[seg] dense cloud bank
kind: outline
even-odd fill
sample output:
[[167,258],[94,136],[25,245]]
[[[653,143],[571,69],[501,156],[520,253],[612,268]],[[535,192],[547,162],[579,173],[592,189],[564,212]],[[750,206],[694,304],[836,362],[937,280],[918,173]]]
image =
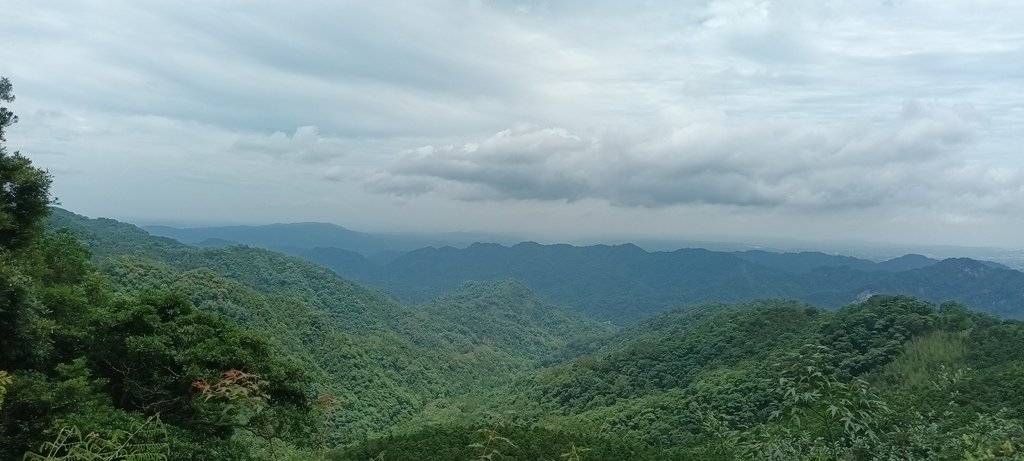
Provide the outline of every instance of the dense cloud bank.
[[565,129],[522,125],[462,145],[425,146],[408,151],[369,183],[372,190],[397,194],[443,193],[462,200],[533,199],[575,201],[588,198],[607,200],[617,205],[653,207],[691,203],[764,207],[788,207],[808,209],[882,206],[891,203],[927,206],[932,203],[999,208],[1014,207],[1024,191],[1021,170],[974,165],[963,154],[976,138],[977,114],[969,107],[946,107],[910,102],[894,117],[857,123],[808,125],[786,120],[751,120],[720,116],[689,120],[676,126],[606,131],[594,136],[580,136]]

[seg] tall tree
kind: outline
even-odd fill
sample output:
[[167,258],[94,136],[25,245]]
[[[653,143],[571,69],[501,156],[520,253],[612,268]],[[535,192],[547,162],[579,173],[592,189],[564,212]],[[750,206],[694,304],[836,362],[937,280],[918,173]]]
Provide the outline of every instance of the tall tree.
[[[48,172],[32,165],[31,161],[17,152],[9,154],[6,149],[4,132],[6,128],[17,122],[18,117],[6,107],[0,106],[0,251],[8,251],[20,249],[28,245],[34,235],[38,235],[43,221],[49,210],[51,177]],[[14,101],[13,87],[7,78],[0,78],[0,102],[9,103]]]
[[[0,107],[0,142],[5,142],[4,129],[18,121],[18,117],[6,107]],[[0,101],[10,103],[14,101],[15,97],[13,93],[13,87],[9,79],[5,77],[0,77]]]

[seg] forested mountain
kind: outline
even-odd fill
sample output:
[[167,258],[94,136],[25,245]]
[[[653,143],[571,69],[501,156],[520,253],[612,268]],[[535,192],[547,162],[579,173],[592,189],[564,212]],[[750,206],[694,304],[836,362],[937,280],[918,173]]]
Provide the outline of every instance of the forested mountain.
[[1024,318],[1024,274],[997,263],[964,259],[941,261],[913,253],[882,262],[818,252],[783,253],[755,250],[730,252],[689,249],[651,253],[631,244],[583,246],[549,245],[525,242],[510,246],[491,243],[474,243],[465,248],[429,246],[406,252],[373,253],[384,248],[406,248],[385,237],[363,234],[328,224],[301,224],[184,229],[149,227],[151,231],[187,242],[196,242],[206,246],[228,246],[235,242],[284,251],[327,267],[345,277],[383,290],[404,303],[417,304],[451,293],[467,280],[483,281],[520,280],[548,302],[569,306],[590,317],[619,324],[629,324],[673,307],[711,302],[742,302],[771,297],[796,299],[835,309],[877,293],[914,295],[936,303],[951,300],[967,303],[980,310],[1014,318]]
[[252,226],[225,226],[182,228],[166,226],[144,226],[145,230],[153,235],[172,238],[184,243],[195,244],[228,243],[241,244],[294,254],[301,254],[316,248],[344,250],[356,253],[375,260],[386,260],[407,251],[429,246],[451,246],[464,247],[476,241],[506,241],[506,237],[482,234],[466,233],[428,234],[377,234],[354,231],[341,226],[325,223],[288,223]]
[[335,440],[348,441],[374,434],[409,417],[431,399],[458,394],[467,385],[472,387],[530,366],[550,354],[564,342],[608,332],[608,328],[570,312],[539,304],[526,290],[514,284],[472,285],[450,298],[438,300],[425,310],[403,307],[385,296],[358,286],[325,269],[300,259],[262,249],[238,246],[211,249],[191,247],[166,238],[152,236],[137,227],[107,219],[90,219],[54,208],[49,226],[69,229],[82,240],[117,287],[127,291],[143,289],[171,290],[185,294],[201,310],[220,313],[259,331],[301,357],[349,411],[339,416],[338,425],[346,429]]
[[936,264],[938,260],[919,255],[910,254],[878,263],[869,260],[847,256],[833,255],[817,252],[782,253],[759,250],[750,250],[733,253],[742,259],[760,264],[764,266],[783,270],[794,273],[808,273],[820,268],[835,267],[847,267],[864,271],[900,271],[921,268]]
[[229,226],[198,228],[177,228],[166,226],[145,226],[145,230],[153,235],[167,237],[187,243],[198,244],[205,241],[216,240],[265,248],[296,251],[316,247],[332,247],[352,249],[357,252],[369,254],[394,249],[396,243],[382,237],[350,230],[337,225],[322,223],[292,223],[258,226]]
[[960,301],[980,310],[1014,318],[1024,318],[1024,274],[993,263],[963,259],[933,260],[913,254],[880,263],[819,253],[717,252],[699,249],[685,249],[668,252],[648,252],[634,245],[598,246],[543,245],[527,242],[508,247],[496,244],[474,244],[463,250],[450,247],[418,249],[376,269],[349,253],[334,259],[329,251],[322,253],[314,259],[344,276],[384,290],[403,302],[418,303],[449,293],[466,280],[497,281],[511,278],[521,281],[547,301],[571,307],[595,319],[626,325],[673,307],[714,302],[745,302],[760,298],[786,298],[799,300],[834,309],[878,293],[914,295],[933,302]]
[[550,354],[561,352],[572,343],[583,343],[608,336],[612,331],[610,327],[583,318],[578,314],[569,310],[540,302],[524,285],[514,280],[496,283],[468,282],[452,295],[432,301],[424,306],[424,310],[462,336],[472,338],[475,342],[492,345],[503,350],[516,351],[525,356],[550,360]]
[[[437,456],[414,441],[435,438],[457,439],[450,428],[464,421],[485,420],[487,411],[513,410],[508,418],[519,427],[571,428],[604,437],[591,442],[597,451],[585,459],[729,459],[774,460],[811,459],[943,460],[948,459],[1020,459],[1018,440],[1022,437],[1024,363],[1017,351],[1024,349],[1024,324],[970,313],[963,306],[949,303],[938,308],[912,298],[877,296],[833,313],[795,302],[769,301],[737,306],[713,305],[671,312],[641,323],[603,342],[591,354],[545,369],[481,396],[459,398],[444,411],[429,413],[422,429],[409,435],[365,444],[345,450],[342,459],[358,459],[379,450],[399,459],[458,459],[472,456],[469,450],[456,451],[460,457]],[[602,446],[608,439],[640,442],[626,458]]]

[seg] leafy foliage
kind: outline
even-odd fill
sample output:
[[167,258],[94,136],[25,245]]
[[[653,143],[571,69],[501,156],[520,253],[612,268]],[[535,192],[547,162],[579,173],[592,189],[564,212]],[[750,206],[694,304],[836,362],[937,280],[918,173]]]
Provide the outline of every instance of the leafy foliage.
[[[249,370],[267,378],[268,408],[273,410],[278,423],[296,429],[276,436],[289,443],[303,444],[302,428],[310,426],[309,375],[265,341],[221,315],[198,311],[188,298],[171,292],[115,293],[107,279],[95,270],[86,247],[67,231],[46,232],[44,226],[49,207],[49,175],[18,154],[8,155],[0,144],[0,363],[3,404],[0,408],[0,459],[21,459],[21,454],[43,447],[27,459],[249,459],[257,454],[235,443],[239,436],[232,426],[218,425],[190,385],[195,380],[233,368]],[[13,100],[6,78],[0,85],[0,100]],[[0,130],[16,119],[4,108]]]
[[0,407],[4,406],[3,405],[3,401],[7,391],[7,386],[9,386],[13,381],[9,374],[5,371],[0,370]]
[[[333,461],[365,461],[369,459],[438,461],[467,460],[476,459],[481,453],[480,447],[472,445],[480,442],[480,430],[491,426],[440,425],[419,427],[413,432],[391,435],[363,442],[329,452],[327,459]],[[501,430],[500,435],[512,442],[515,446],[502,443],[499,449],[506,460],[557,460],[574,446],[586,461],[656,460],[665,458],[658,456],[658,450],[645,447],[632,441],[603,437],[596,434],[582,434],[563,430],[530,426],[510,425]],[[589,451],[583,451],[580,445],[585,445]]]
[[169,445],[165,442],[167,434],[158,418],[152,417],[142,422],[133,424],[129,430],[114,429],[109,437],[104,437],[94,431],[84,435],[77,427],[66,427],[61,429],[53,441],[44,443],[38,453],[30,452],[25,455],[25,461],[163,461],[168,459]]

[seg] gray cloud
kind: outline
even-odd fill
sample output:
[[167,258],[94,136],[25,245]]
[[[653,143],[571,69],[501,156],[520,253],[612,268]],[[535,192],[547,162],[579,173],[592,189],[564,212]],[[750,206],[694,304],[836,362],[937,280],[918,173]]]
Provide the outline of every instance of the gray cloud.
[[311,163],[319,163],[345,156],[353,148],[342,139],[325,137],[319,133],[319,128],[315,126],[301,126],[296,129],[294,133],[290,135],[279,131],[269,135],[248,134],[241,136],[234,142],[232,149],[241,154],[265,154],[280,160],[287,160]]
[[878,234],[956,242],[969,238],[1020,246],[1022,183],[1024,128],[1024,11],[1017,0],[963,2],[806,0],[699,0],[624,2],[607,0],[506,0],[342,1],[196,0],[168,3],[115,0],[99,2],[13,0],[4,6],[0,73],[14,80],[21,123],[9,131],[10,144],[58,174],[55,188],[68,207],[98,215],[229,222],[304,220],[335,221],[356,228],[513,231],[543,224],[569,235],[618,222],[622,233],[651,234],[673,223],[679,232],[729,233],[739,225],[778,235],[807,237],[853,234],[866,221],[876,222]]
[[586,138],[560,128],[521,126],[461,145],[425,146],[404,152],[396,162],[369,181],[371,191],[407,194],[439,193],[463,200],[523,199],[576,201],[584,199],[601,199],[620,206],[656,207],[683,204],[704,204],[751,207],[781,207],[834,210],[895,204],[919,206],[956,201],[966,194],[997,207],[1010,206],[1019,195],[1006,196],[1007,189],[1019,192],[1024,183],[1019,169],[1001,170],[968,165],[959,156],[976,139],[978,119],[970,107],[950,108],[911,102],[895,117],[856,124],[809,125],[782,120],[746,120],[728,117],[690,120],[670,128],[629,133],[609,132]]

